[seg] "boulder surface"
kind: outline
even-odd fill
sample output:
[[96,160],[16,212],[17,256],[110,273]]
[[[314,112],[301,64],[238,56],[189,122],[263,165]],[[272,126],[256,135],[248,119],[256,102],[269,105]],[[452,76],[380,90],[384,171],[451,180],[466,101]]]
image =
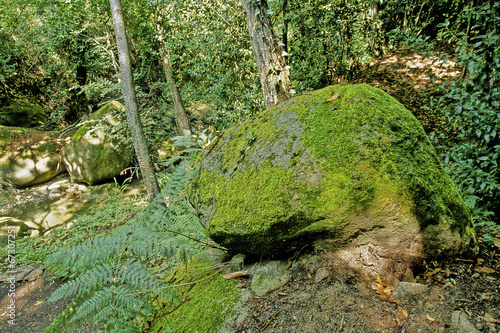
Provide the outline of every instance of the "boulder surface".
[[59,149],[63,142],[57,138],[58,133],[54,132],[42,132],[31,129],[8,127],[0,126],[0,179],[8,182],[16,188],[22,188],[41,183],[49,180],[64,171],[64,167],[60,160]]
[[275,257],[289,255],[305,246],[319,250],[336,251],[338,258],[348,262],[360,261],[360,265],[381,267],[395,260],[407,262],[415,259],[477,252],[474,228],[469,211],[451,180],[445,173],[422,127],[413,115],[391,96],[379,89],[363,84],[359,85],[335,85],[291,99],[264,112],[225,132],[216,143],[206,149],[196,164],[197,174],[188,189],[188,197],[209,237],[230,250],[260,257]]
[[35,127],[43,124],[47,118],[47,114],[45,110],[40,105],[20,101],[7,106],[0,108],[0,125],[9,126],[30,128],[31,127]]
[[62,151],[62,158],[67,170],[71,177],[72,181],[77,182],[86,183],[92,185],[104,180],[117,176],[126,168],[130,165],[133,155],[133,145],[128,127],[126,121],[126,114],[123,105],[118,102],[114,101],[107,104],[93,114],[91,118],[82,126],[81,126],[73,136],[71,140]]

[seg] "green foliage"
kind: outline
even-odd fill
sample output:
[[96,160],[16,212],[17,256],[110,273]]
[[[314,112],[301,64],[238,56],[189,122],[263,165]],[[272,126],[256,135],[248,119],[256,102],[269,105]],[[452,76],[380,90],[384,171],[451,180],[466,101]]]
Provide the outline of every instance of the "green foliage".
[[193,172],[189,167],[189,161],[179,165],[166,183],[161,195],[143,212],[109,235],[94,238],[84,243],[60,250],[47,258],[46,263],[55,269],[58,274],[70,280],[53,293],[51,302],[69,296],[77,296],[72,307],[75,311],[64,311],[46,331],[57,331],[68,323],[81,323],[89,318],[94,325],[101,325],[109,332],[122,330],[127,327],[127,331],[142,331],[142,326],[152,314],[152,308],[148,301],[156,296],[173,301],[177,300],[175,293],[157,277],[165,274],[180,261],[184,261],[188,257],[197,252],[200,247],[196,241],[203,239],[203,232],[197,218],[190,212],[184,191],[187,182],[192,176]]
[[491,221],[500,224],[500,213],[498,203],[500,199],[500,175],[498,163],[500,152],[500,92],[497,85],[500,80],[500,33],[497,28],[500,23],[500,2],[490,1],[465,7],[455,22],[447,21],[440,25],[442,38],[455,45],[456,59],[463,70],[463,75],[452,80],[447,84],[443,84],[441,88],[444,93],[442,97],[432,99],[431,104],[436,113],[446,116],[450,126],[459,134],[454,138],[447,137],[442,133],[435,133],[437,149],[444,161],[445,167],[457,186],[471,210],[478,225],[491,226]]
[[[370,41],[370,34],[366,33],[372,29],[372,22],[365,17],[371,1],[342,1],[310,0],[308,1],[288,1],[288,6],[284,9],[282,1],[276,1],[270,2],[270,7],[276,17],[276,28],[282,41],[281,45],[286,48],[288,64],[291,68],[292,85],[295,90],[301,92],[322,88],[335,82],[342,77],[350,75],[359,65],[370,59],[370,49],[366,47]],[[285,46],[285,34],[287,38]]]

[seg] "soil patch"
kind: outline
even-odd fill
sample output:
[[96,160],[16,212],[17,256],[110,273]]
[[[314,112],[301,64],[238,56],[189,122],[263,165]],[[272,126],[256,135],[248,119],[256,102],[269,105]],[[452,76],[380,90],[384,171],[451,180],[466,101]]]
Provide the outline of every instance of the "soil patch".
[[[420,283],[399,282],[396,277],[390,276],[370,282],[363,281],[356,272],[337,267],[330,266],[326,260],[319,266],[311,266],[300,272],[294,272],[292,277],[285,285],[260,297],[255,296],[248,301],[248,315],[242,323],[230,328],[235,332],[391,332],[464,332],[470,326],[478,331],[470,330],[466,332],[497,332],[500,319],[500,288],[499,255],[495,254],[488,261],[488,266],[497,267],[495,273],[485,268],[485,259],[478,258],[481,265],[474,261],[465,259],[450,259],[445,261],[428,263],[427,269],[414,279]],[[251,288],[247,282],[242,281],[241,288]]]

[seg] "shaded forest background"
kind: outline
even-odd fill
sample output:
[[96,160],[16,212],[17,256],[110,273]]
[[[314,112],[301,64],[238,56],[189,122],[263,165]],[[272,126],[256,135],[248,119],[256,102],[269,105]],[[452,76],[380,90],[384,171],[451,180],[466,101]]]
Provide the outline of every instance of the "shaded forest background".
[[[297,95],[333,84],[369,81],[366,69],[372,59],[403,49],[426,56],[437,55],[444,61],[454,62],[461,74],[423,91],[408,89],[416,94],[421,104],[419,118],[437,150],[447,171],[461,192],[478,225],[489,231],[499,230],[500,175],[498,168],[500,117],[499,69],[500,65],[500,2],[469,0],[351,0],[256,0],[265,6],[290,71],[291,95]],[[222,130],[250,117],[265,107],[242,5],[237,0],[177,1],[148,0],[141,1],[122,0],[131,53],[138,102],[145,133],[152,152],[162,147],[167,139],[177,134],[174,101],[165,77],[163,61],[167,58],[195,132],[205,129],[210,132]],[[122,100],[117,52],[109,2],[101,0],[30,1],[0,0],[0,107],[19,101],[38,103],[50,113],[43,130],[61,130],[84,119],[109,100]]]

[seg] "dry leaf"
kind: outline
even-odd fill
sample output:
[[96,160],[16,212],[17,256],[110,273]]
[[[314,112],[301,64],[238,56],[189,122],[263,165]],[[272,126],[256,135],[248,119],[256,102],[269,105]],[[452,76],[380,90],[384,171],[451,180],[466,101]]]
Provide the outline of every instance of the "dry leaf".
[[441,268],[436,268],[434,271],[428,272],[424,274],[424,277],[427,278],[441,271]]
[[399,315],[397,316],[401,316],[405,318],[408,318],[409,315],[407,311],[401,307],[399,305],[398,308],[396,312]]
[[482,273],[490,274],[495,272],[495,270],[488,267],[481,267],[479,271]]
[[331,97],[326,100],[328,102],[334,101],[335,100],[339,97],[339,93],[338,92]]
[[42,302],[44,301],[38,301],[33,305],[36,306],[44,303]]
[[246,276],[248,275],[248,271],[238,271],[234,272],[226,274],[223,275],[223,278],[227,280],[232,279],[234,279],[240,277]]
[[428,315],[426,315],[427,320],[428,320],[432,323],[437,323],[437,320],[436,319],[431,317]]
[[484,319],[486,322],[493,323],[497,323],[498,321],[490,315],[487,312],[484,317]]
[[500,247],[500,240],[499,238],[495,238],[493,241],[494,245],[498,247],[499,249]]

